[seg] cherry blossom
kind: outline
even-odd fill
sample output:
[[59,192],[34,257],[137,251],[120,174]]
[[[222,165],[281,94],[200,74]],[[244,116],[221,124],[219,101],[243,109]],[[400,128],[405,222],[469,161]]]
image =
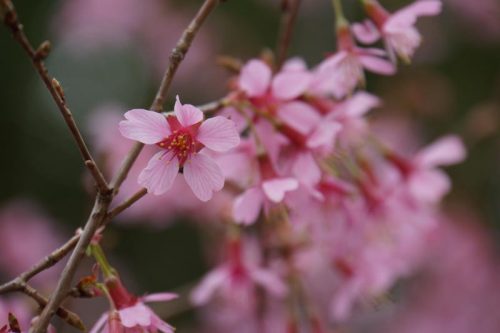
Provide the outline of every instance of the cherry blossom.
[[386,11],[376,0],[364,0],[365,9],[372,21],[367,20],[362,24],[357,24],[353,25],[353,30],[357,38],[362,42],[368,44],[373,43],[382,37],[384,40],[391,59],[396,54],[405,61],[409,62],[415,51],[421,43],[422,37],[414,26],[419,16],[432,16],[440,13],[442,4],[440,0],[424,0],[418,1],[391,14]]
[[129,332],[146,331],[144,332],[154,333],[158,331],[165,333],[173,333],[175,329],[170,325],[164,321],[149,308],[145,303],[152,302],[163,302],[172,300],[178,297],[176,294],[168,293],[156,293],[144,296],[139,298],[129,293],[118,278],[111,278],[106,281],[106,285],[115,308],[107,312],[102,315],[95,324],[89,333],[110,332],[114,329],[117,331]]
[[239,136],[232,121],[220,116],[214,117],[204,121],[202,111],[189,104],[182,105],[178,97],[174,109],[175,115],[165,115],[142,109],[129,110],[124,116],[127,120],[120,122],[120,130],[123,136],[146,144],[154,144],[163,150],[154,155],[139,176],[138,183],[147,188],[149,192],[157,195],[162,194],[170,189],[177,174],[181,170],[187,183],[195,195],[202,201],[207,201],[212,198],[213,192],[221,190],[224,184],[224,177],[218,165],[207,155],[201,149],[206,148],[219,152],[227,151],[239,144]]

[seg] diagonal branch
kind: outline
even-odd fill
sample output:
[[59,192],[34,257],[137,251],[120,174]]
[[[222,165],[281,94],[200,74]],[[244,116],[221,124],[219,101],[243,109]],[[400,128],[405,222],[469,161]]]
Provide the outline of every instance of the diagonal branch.
[[297,17],[298,11],[300,6],[301,0],[282,0],[282,11],[279,34],[276,48],[277,62],[276,61],[278,71],[283,64],[287,56],[288,51],[290,44],[293,30]]
[[81,155],[85,163],[93,177],[98,187],[98,190],[102,193],[108,192],[109,189],[102,173],[97,166],[79,130],[71,112],[66,102],[63,89],[57,80],[51,77],[43,61],[48,55],[50,51],[50,43],[47,41],[43,42],[36,50],[27,37],[19,20],[15,8],[10,0],[0,0],[0,9],[5,24],[9,29],[13,37],[21,46],[28,56],[62,115],[77,145]]
[[[30,331],[34,333],[45,333],[50,320],[67,295],[70,288],[71,282],[78,266],[85,253],[85,251],[97,229],[102,225],[105,220],[108,208],[114,195],[118,190],[120,186],[127,176],[129,171],[136,159],[142,149],[142,145],[138,143],[129,153],[125,159],[117,175],[110,184],[114,191],[109,193],[98,193],[93,209],[86,223],[79,240],[72,253],[57,285],[53,293],[44,309]],[[219,0],[205,0],[203,4],[180,38],[170,57],[170,63],[165,73],[151,108],[157,111],[161,111],[163,103],[176,71],[190,47],[195,36],[202,24],[214,8],[218,4]]]
[[[163,110],[164,101],[173,79],[178,68],[188,51],[198,31],[205,20],[220,0],[205,0],[203,4],[193,19],[183,33],[181,37],[172,51],[169,58],[169,65],[165,73],[150,109],[159,112]],[[125,158],[118,172],[110,184],[116,193],[127,176],[132,166],[139,155],[144,145],[140,143],[136,143]]]
[[77,242],[80,237],[79,235],[75,235],[64,244],[58,248],[34,265],[28,270],[22,273],[14,279],[0,286],[0,294],[3,294],[12,291],[18,290],[20,285],[29,281],[33,277],[43,271],[53,266],[61,260],[73,249]]

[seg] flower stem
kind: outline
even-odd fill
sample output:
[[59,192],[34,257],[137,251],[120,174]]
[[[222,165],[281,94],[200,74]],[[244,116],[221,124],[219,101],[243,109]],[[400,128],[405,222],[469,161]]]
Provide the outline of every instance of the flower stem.
[[99,244],[91,244],[90,246],[90,250],[92,255],[95,259],[99,265],[103,273],[105,278],[116,277],[116,271],[109,263],[104,253],[104,252]]
[[336,20],[336,25],[337,29],[338,29],[347,25],[348,25],[348,22],[344,15],[341,0],[332,0],[332,4],[334,9]]

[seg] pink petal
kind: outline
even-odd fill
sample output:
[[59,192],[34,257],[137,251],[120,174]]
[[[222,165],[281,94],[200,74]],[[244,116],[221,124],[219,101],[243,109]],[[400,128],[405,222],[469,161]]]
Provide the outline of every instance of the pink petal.
[[412,175],[409,181],[409,189],[414,198],[420,201],[430,203],[438,203],[446,193],[448,193],[451,187],[451,182],[448,176],[444,172],[437,170],[423,171],[416,172]]
[[263,182],[262,187],[268,199],[276,203],[281,202],[284,198],[286,192],[296,190],[299,184],[297,180],[293,178],[279,178]]
[[178,298],[178,295],[174,293],[170,293],[164,292],[166,293],[156,293],[144,296],[140,299],[144,302],[158,302],[169,301]]
[[327,149],[334,145],[337,135],[340,131],[342,129],[342,125],[337,122],[333,121],[324,121],[319,124],[313,132],[308,138],[307,143],[307,148],[319,148],[323,147],[323,148]]
[[256,221],[260,212],[263,201],[263,194],[259,187],[254,187],[247,190],[237,197],[235,199],[233,205],[233,215],[235,222],[244,224],[245,225],[249,225]]
[[151,326],[152,326],[162,332],[167,333],[174,333],[175,329],[175,328],[170,325],[162,320],[161,318],[156,315],[157,314],[152,313],[151,316]]
[[255,282],[263,287],[273,295],[278,297],[282,297],[286,295],[287,291],[287,287],[283,281],[276,275],[272,271],[263,269],[256,268],[249,271],[252,278]]
[[307,66],[305,62],[302,58],[296,57],[289,59],[283,64],[282,69],[284,71],[303,71],[307,70]]
[[439,139],[419,152],[415,158],[418,165],[429,168],[439,166],[453,165],[464,160],[466,156],[466,150],[464,145],[460,138],[453,135],[449,135]]
[[303,102],[299,101],[295,101],[284,104],[278,108],[278,115],[282,121],[296,130],[302,134],[306,135],[320,122],[321,118],[320,114],[314,108],[307,104]]
[[182,126],[187,127],[193,125],[202,121],[203,119],[203,112],[194,106],[189,104],[182,105],[180,101],[179,96],[176,97],[176,102],[174,107],[174,111],[176,115],[177,119]]
[[366,92],[357,92],[349,99],[344,103],[343,108],[344,106],[343,112],[350,117],[354,118],[361,117],[367,113],[367,112],[373,108],[380,106],[381,100],[377,97],[373,95]]
[[217,116],[204,121],[201,125],[198,131],[197,137],[196,139],[210,149],[219,152],[225,152],[237,146],[240,141],[240,137],[236,129],[234,122],[221,116]]
[[179,170],[179,163],[177,158],[170,152],[160,151],[162,152],[157,153],[152,157],[147,166],[140,174],[138,179],[138,183],[148,189],[148,192],[157,195],[163,194],[169,190]]
[[206,275],[197,287],[193,291],[191,294],[191,300],[194,304],[199,306],[207,303],[215,292],[220,286],[224,284],[228,277],[228,273],[225,267],[219,267]]
[[130,328],[137,326],[137,325],[145,327],[149,326],[151,323],[151,310],[141,303],[138,303],[130,307],[124,308],[118,311],[120,316],[121,321],[124,326]]
[[211,199],[214,191],[218,191],[222,189],[224,184],[224,177],[218,165],[209,157],[199,153],[192,156],[184,165],[184,178],[196,197],[202,201],[207,201]]
[[124,120],[119,123],[119,129],[122,135],[127,138],[141,142],[145,144],[154,144],[160,142],[171,134],[170,128],[164,115],[155,112],[142,109],[134,109],[125,113],[124,117],[128,120]]
[[366,20],[362,23],[354,23],[352,26],[352,30],[357,40],[358,40],[362,43],[367,44],[372,44],[379,40],[381,36],[379,31],[375,25],[371,20]]
[[416,21],[419,16],[430,16],[439,14],[441,11],[442,5],[441,1],[435,0],[423,0],[421,1],[417,1],[412,4],[401,9],[392,14],[386,22],[384,26],[384,30],[390,30],[397,29],[401,27],[406,27],[414,25]]
[[251,60],[243,67],[240,73],[239,80],[239,87],[250,97],[255,97],[263,95],[267,90],[270,84],[272,74],[271,70],[267,64],[260,60]]
[[283,71],[275,76],[272,82],[272,95],[281,100],[291,100],[297,98],[305,93],[310,83],[312,78],[311,74],[305,71]]
[[92,328],[89,333],[97,333],[101,331],[106,322],[108,318],[108,314],[107,312],[103,314],[102,314]]
[[372,72],[383,75],[392,75],[396,73],[396,67],[393,63],[388,60],[383,59],[379,57],[370,56],[366,55],[362,55],[358,57],[358,58],[361,63],[363,67]]
[[311,187],[315,186],[321,179],[321,171],[313,157],[310,152],[309,152],[299,154],[293,166],[292,171],[293,174],[301,183]]

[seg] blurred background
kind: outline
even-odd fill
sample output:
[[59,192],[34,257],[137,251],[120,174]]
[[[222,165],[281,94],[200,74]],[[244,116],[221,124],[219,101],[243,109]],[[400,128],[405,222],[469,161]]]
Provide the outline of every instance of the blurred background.
[[[500,2],[496,0],[444,0],[443,14],[437,18],[425,18],[418,24],[425,39],[411,66],[402,66],[394,77],[368,76],[367,89],[383,98],[385,105],[370,116],[386,135],[403,136],[420,146],[446,133],[456,133],[465,140],[469,156],[465,162],[448,170],[453,179],[454,189],[445,202],[448,220],[428,258],[416,270],[412,277],[398,284],[383,300],[374,302],[338,328],[340,332],[500,332],[500,174]],[[14,1],[27,34],[36,45],[49,39],[54,47],[47,61],[48,70],[62,83],[70,109],[102,163],[112,164],[110,160],[120,158],[127,149],[121,146],[112,152],[115,115],[133,108],[144,108],[150,105],[172,48],[200,4],[200,0],[74,0],[54,1]],[[60,115],[27,58],[5,28],[0,30],[0,141],[2,150],[0,205],[0,282],[6,281],[60,244],[82,224],[91,208],[92,194],[79,154]],[[165,197],[165,213],[144,213],[148,204],[116,221],[107,231],[104,245],[136,293],[187,289],[208,270],[198,226],[209,223],[210,215],[196,216],[194,207],[188,206],[176,211]],[[199,104],[220,98],[227,90],[228,73],[216,64],[217,56],[228,55],[245,60],[255,57],[265,48],[274,49],[279,26],[280,0],[231,0],[222,4],[207,21],[175,78],[167,106],[172,108],[174,96],[178,93],[186,103]],[[289,55],[304,57],[311,67],[335,50],[333,14],[328,0],[303,0]],[[184,303],[160,309],[181,332],[197,332],[197,317]],[[85,309],[83,319],[90,326],[104,306],[95,308],[93,301],[74,301],[75,308]],[[356,1],[344,1],[348,18],[356,22],[363,18],[361,7]],[[382,0],[382,4],[393,11],[410,1]],[[88,273],[88,267],[82,267],[82,274]]]

